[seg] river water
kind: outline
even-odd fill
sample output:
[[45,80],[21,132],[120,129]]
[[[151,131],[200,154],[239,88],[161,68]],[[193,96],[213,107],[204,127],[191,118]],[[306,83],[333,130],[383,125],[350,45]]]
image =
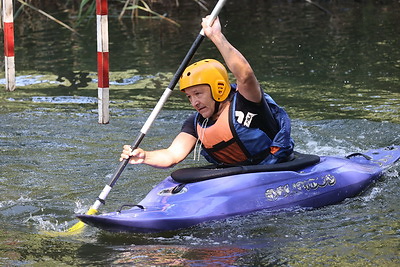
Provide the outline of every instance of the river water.
[[[0,164],[0,264],[5,265],[59,265],[208,266],[260,266],[281,265],[288,266],[323,265],[346,266],[355,265],[390,266],[399,265],[400,210],[398,205],[399,163],[386,171],[382,179],[361,195],[340,204],[313,210],[299,210],[274,214],[260,213],[209,223],[178,231],[156,234],[114,234],[87,227],[80,235],[50,237],[42,231],[64,231],[76,223],[75,214],[87,211],[115,170],[122,145],[133,141],[198,33],[200,18],[206,14],[188,3],[170,15],[181,24],[180,28],[166,22],[144,19],[132,24],[128,18],[119,23],[114,16],[110,17],[110,76],[111,119],[108,125],[97,124],[96,40],[94,25],[81,27],[79,37],[46,19],[39,19],[26,27],[16,22],[16,49],[17,89],[13,92],[1,91]],[[343,1],[334,3],[320,2],[333,16],[312,5],[299,1],[247,1],[228,1],[221,15],[226,35],[248,58],[265,90],[288,111],[292,119],[293,135],[297,151],[325,155],[342,155],[400,143],[400,49],[399,4]],[[145,166],[128,166],[100,211],[113,211],[123,204],[139,202],[150,189],[177,168],[205,164],[203,160],[196,162],[190,158],[172,169],[160,170]],[[192,112],[186,99],[176,90],[141,144],[144,149],[155,149],[167,146],[179,131],[183,118]],[[205,39],[194,60],[206,57],[220,58],[214,47]]]

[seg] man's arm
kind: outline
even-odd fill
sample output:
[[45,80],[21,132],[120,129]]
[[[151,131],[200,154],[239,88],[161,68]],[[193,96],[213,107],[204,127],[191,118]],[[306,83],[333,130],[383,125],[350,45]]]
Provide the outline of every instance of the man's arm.
[[202,26],[207,37],[213,42],[220,52],[223,57],[225,62],[232,73],[236,77],[237,89],[247,100],[258,103],[262,100],[262,93],[257,79],[250,65],[246,59],[236,48],[232,46],[223,34],[221,30],[221,26],[218,17],[214,22],[212,26],[208,26],[208,17],[203,18]]
[[188,133],[180,132],[175,138],[171,144],[168,148],[159,150],[151,151],[144,151],[142,148],[138,148],[132,151],[131,147],[125,144],[123,152],[121,155],[120,162],[124,159],[129,159],[129,163],[134,164],[139,164],[143,163],[157,168],[166,168],[171,167],[185,159],[193,149],[196,142],[196,138]]

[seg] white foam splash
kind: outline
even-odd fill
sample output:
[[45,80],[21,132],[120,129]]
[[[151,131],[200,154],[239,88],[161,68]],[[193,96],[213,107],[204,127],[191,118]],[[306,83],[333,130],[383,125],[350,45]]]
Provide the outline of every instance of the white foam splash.
[[83,205],[83,203],[79,200],[75,201],[76,208],[75,206],[74,212],[77,214],[82,214],[86,212],[89,208]]
[[28,203],[32,201],[32,199],[28,197],[24,196],[20,196],[19,199],[15,200],[12,200],[0,201],[0,208],[6,207],[13,206],[17,204],[19,204]]
[[24,223],[31,222],[38,226],[39,229],[43,231],[63,231],[67,229],[68,227],[68,223],[66,222],[60,224],[57,220],[54,222],[49,221],[51,220],[46,220],[42,217],[44,216],[37,216],[39,215],[34,216],[30,215],[30,217],[25,220]]
[[368,202],[374,200],[381,194],[382,190],[382,188],[376,187],[372,188],[372,189],[370,194],[363,197],[362,197],[365,202]]

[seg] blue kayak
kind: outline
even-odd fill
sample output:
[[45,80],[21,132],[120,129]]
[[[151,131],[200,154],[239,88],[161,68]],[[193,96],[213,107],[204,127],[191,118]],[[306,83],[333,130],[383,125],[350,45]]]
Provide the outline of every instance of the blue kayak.
[[262,210],[276,211],[285,209],[308,208],[315,208],[338,203],[347,198],[351,198],[365,191],[370,185],[381,177],[385,169],[392,165],[400,159],[400,146],[390,146],[385,148],[371,150],[364,153],[355,153],[345,157],[319,156],[296,153],[293,161],[273,165],[237,166],[228,167],[210,166],[180,169],[174,172],[159,184],[138,204],[124,207],[117,211],[98,215],[77,215],[79,219],[85,223],[98,228],[114,232],[159,232],[186,228],[207,221],[222,219],[237,215],[243,215]]

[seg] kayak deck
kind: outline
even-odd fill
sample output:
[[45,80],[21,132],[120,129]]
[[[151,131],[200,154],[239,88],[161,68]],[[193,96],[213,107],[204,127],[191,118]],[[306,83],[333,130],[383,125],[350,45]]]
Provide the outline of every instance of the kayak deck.
[[[95,216],[91,215],[77,215],[79,219],[88,224],[109,231],[142,232],[158,232],[186,228],[204,222],[217,219],[221,219],[236,215],[242,215],[261,210],[267,210],[274,211],[283,209],[308,208],[316,208],[337,203],[347,198],[353,197],[364,191],[370,184],[379,179],[384,168],[398,161],[400,157],[400,147],[391,146],[387,148],[368,151],[363,154],[357,153],[344,157],[318,157],[318,162],[297,170],[286,170],[247,172],[239,169],[240,173],[236,173],[228,168],[222,171],[231,171],[230,175],[217,178],[210,178],[194,183],[192,177],[198,168],[190,168],[180,172],[178,180],[175,175],[168,177],[159,184],[136,206],[130,209]],[[204,172],[214,172],[215,170],[208,168],[203,168]],[[191,182],[185,183],[185,179]]]

